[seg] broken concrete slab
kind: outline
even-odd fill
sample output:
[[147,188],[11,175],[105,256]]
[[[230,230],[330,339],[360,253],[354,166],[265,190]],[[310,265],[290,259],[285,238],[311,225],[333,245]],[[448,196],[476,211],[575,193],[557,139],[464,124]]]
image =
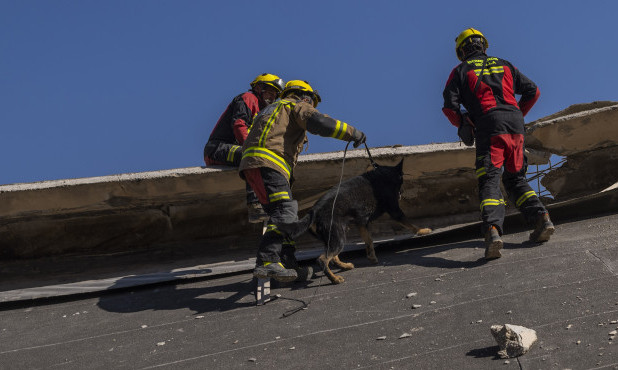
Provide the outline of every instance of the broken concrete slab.
[[[234,168],[220,166],[204,168],[200,167],[82,179],[75,179],[0,186],[0,259],[31,258],[69,254],[94,254],[117,253],[155,248],[179,248],[208,240],[204,245],[221,244],[232,250],[245,249],[254,250],[256,241],[261,233],[261,225],[248,224],[245,200],[245,185]],[[372,156],[379,164],[392,165],[404,158],[404,174],[403,193],[400,203],[402,210],[419,226],[436,228],[477,221],[479,216],[477,180],[474,171],[475,150],[455,142],[414,146],[397,146],[371,149]],[[610,144],[618,142],[617,125],[608,124],[618,113],[618,102],[601,102],[570,107],[564,111],[533,123],[526,134],[530,164],[545,164],[551,153],[571,153],[571,163],[547,178],[547,188],[559,195],[557,199],[568,199],[574,195],[594,193],[597,188],[616,180],[612,170],[616,164],[606,159],[614,155]],[[298,200],[301,216],[322,195],[340,181],[360,174],[372,168],[365,149],[348,150],[343,166],[344,151],[301,155],[295,173],[294,198]],[[395,237],[409,235],[407,231],[385,216],[372,223],[372,234],[377,237]],[[585,183],[577,178],[591,168],[601,179],[590,185],[593,175],[587,171]],[[315,241],[308,236],[296,241],[300,250]],[[349,236],[350,243],[361,239],[354,228]],[[589,150],[579,160],[577,156],[583,149]],[[576,145],[572,143],[573,135],[577,136]]]
[[[245,200],[245,185],[235,168],[221,167],[191,168],[83,179],[76,179],[0,186],[0,201],[4,205],[0,211],[0,259],[43,257],[66,254],[110,253],[143,249],[167,245],[172,249],[184,244],[207,239],[211,244],[218,240],[233,249],[244,248],[254,249],[257,238],[261,233],[261,225],[248,224]],[[404,158],[404,192],[401,204],[405,212],[420,225],[444,225],[476,220],[477,204],[474,170],[474,149],[460,146],[458,142],[407,147],[371,148],[372,157],[380,164],[394,164]],[[294,196],[299,202],[301,212],[308,209],[326,191],[337,184],[343,173],[343,180],[372,169],[365,149],[349,150],[342,170],[343,152],[322,153],[301,156],[295,172]],[[408,232],[391,221],[374,223],[374,235],[400,235]],[[303,240],[298,240],[299,249],[303,247]],[[358,236],[351,234],[351,241]]]
[[525,138],[527,147],[533,149],[564,156],[618,145],[618,102],[594,102],[592,103],[575,105],[553,115],[542,118],[527,125]]
[[566,162],[561,166],[547,173],[541,180],[541,184],[548,189],[557,201],[580,197],[591,193],[598,192],[612,185],[618,181],[618,146],[614,146],[581,153],[572,154],[568,156]]
[[497,342],[500,348],[498,355],[502,358],[511,358],[518,357],[528,352],[537,339],[537,335],[535,330],[521,326],[509,324],[503,325],[492,325],[490,329],[493,336]]

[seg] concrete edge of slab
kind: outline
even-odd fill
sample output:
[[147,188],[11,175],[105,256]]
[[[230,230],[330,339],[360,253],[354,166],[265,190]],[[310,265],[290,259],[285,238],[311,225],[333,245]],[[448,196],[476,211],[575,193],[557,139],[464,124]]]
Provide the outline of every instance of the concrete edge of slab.
[[[123,289],[140,287],[168,282],[213,277],[228,274],[246,272],[252,270],[255,264],[255,258],[245,260],[201,265],[176,269],[166,272],[135,275],[126,275],[118,277],[93,280],[87,280],[73,283],[59,284],[4,291],[0,292],[0,304],[23,302],[101,292]],[[554,221],[566,220],[573,217],[586,217],[618,210],[618,187],[595,194],[580,198],[552,204],[548,206]],[[423,240],[423,245],[435,245],[447,239],[468,237],[479,228],[480,223],[476,222],[437,230],[432,234],[414,239]],[[394,247],[410,241],[411,235],[405,235],[390,239],[376,240],[374,244]],[[297,256],[300,261],[306,261],[317,258],[322,252],[322,247],[298,252]],[[345,252],[350,252],[364,249],[364,243],[346,245]],[[520,215],[516,213],[508,215],[506,222],[511,222]]]

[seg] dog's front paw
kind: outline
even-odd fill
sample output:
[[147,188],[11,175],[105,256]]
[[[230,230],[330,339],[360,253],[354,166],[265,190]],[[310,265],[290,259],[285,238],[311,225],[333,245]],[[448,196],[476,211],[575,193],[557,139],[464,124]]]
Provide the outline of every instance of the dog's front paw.
[[368,257],[368,259],[370,262],[370,263],[374,264],[374,265],[379,263],[378,259],[376,259],[378,258],[374,256],[372,257]]
[[417,231],[416,235],[426,235],[432,233],[432,229],[428,228],[422,228]]
[[340,284],[344,282],[345,280],[344,278],[338,275],[333,275],[333,278],[329,280],[331,280],[333,284]]

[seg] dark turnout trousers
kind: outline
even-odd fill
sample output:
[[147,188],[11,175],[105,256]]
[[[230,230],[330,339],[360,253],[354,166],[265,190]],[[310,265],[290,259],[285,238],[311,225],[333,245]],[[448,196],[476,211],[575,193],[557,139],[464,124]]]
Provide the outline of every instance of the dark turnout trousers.
[[530,225],[534,224],[539,215],[547,211],[535,192],[529,185],[525,177],[527,170],[527,159],[524,154],[523,116],[521,120],[522,133],[507,133],[491,132],[488,125],[492,128],[508,126],[514,122],[500,122],[500,119],[518,119],[517,115],[507,114],[498,116],[498,122],[484,121],[477,127],[476,138],[476,174],[478,179],[481,216],[483,222],[482,229],[484,235],[492,224],[503,234],[503,223],[505,215],[505,201],[502,197],[500,182],[502,180],[510,202],[516,206]]
[[289,223],[297,221],[298,204],[292,197],[290,185],[286,177],[278,171],[264,167],[243,170],[244,177],[251,186],[269,217],[266,231],[262,237],[259,244],[256,264],[260,265],[264,262],[281,262],[282,258],[295,260],[294,256],[295,248],[294,241],[284,236],[277,228],[275,223]]

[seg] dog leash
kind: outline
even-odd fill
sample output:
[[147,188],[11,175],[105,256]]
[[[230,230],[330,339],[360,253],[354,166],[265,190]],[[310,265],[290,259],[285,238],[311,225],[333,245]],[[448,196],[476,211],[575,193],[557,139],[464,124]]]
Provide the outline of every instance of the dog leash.
[[[341,169],[340,177],[332,208],[331,211],[331,219],[329,227],[328,239],[327,244],[326,250],[328,250],[330,246],[330,242],[336,201],[338,196],[341,184],[343,180],[344,168],[347,151],[349,146],[350,142],[348,142],[345,148],[342,162]],[[314,292],[307,302],[300,301],[303,305],[297,308],[293,309],[287,311],[282,314],[281,318],[286,318],[302,310],[307,309],[309,305],[313,300],[317,294],[318,290],[321,286],[322,278],[324,277],[326,268],[328,266],[323,266],[322,273],[318,282],[318,284]],[[374,166],[374,168],[377,168],[377,164],[372,159],[367,147],[367,151],[370,157],[370,160]]]
[[[342,161],[340,177],[339,181],[333,202],[333,205],[331,211],[331,221],[329,227],[327,246],[326,250],[328,250],[330,246],[331,233],[332,229],[334,214],[335,206],[336,202],[343,179],[345,161],[348,149],[350,142],[346,144]],[[317,294],[318,290],[321,286],[322,279],[325,274],[326,266],[323,266],[322,273],[318,282],[318,284],[314,292],[307,302],[300,300],[296,300],[301,302],[302,306],[287,311],[282,314],[281,318],[286,318],[302,310],[307,309],[309,305],[313,300]],[[376,169],[380,166],[374,161],[366,142],[364,143],[369,160],[374,169]]]
[[[379,168],[378,167],[378,164],[374,161],[372,156],[366,143],[366,142],[364,143],[366,150],[366,151],[368,155],[370,162],[374,168],[375,169]],[[344,154],[344,159],[345,157],[345,152]],[[346,145],[346,149],[347,151],[347,147]]]

